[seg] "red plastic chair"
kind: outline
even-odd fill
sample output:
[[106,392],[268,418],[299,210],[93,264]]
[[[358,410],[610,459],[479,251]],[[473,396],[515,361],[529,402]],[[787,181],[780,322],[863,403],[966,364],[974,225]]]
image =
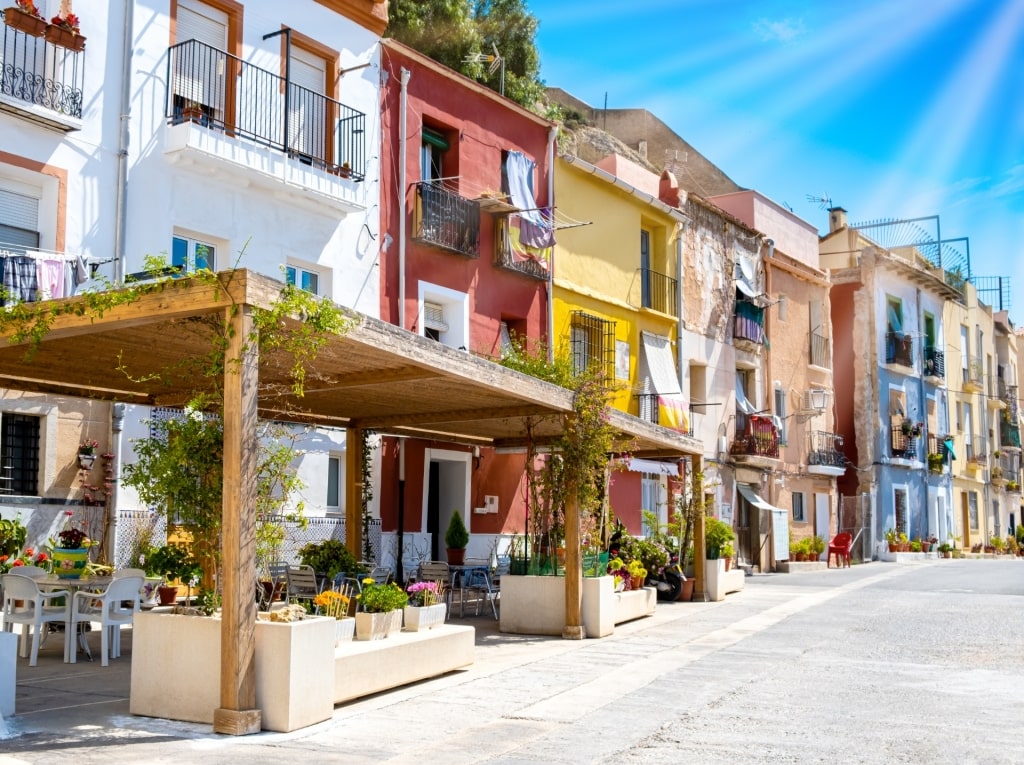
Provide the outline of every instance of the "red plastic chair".
[[832,555],[836,555],[837,567],[849,567],[851,563],[852,534],[843,532],[836,535],[828,544],[828,552],[827,567],[831,566]]

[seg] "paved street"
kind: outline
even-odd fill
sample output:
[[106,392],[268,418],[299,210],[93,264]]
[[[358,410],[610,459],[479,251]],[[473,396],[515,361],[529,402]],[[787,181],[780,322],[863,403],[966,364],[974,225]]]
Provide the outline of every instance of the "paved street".
[[[1024,561],[940,560],[921,564],[874,563],[847,570],[747,578],[746,589],[721,603],[659,604],[656,616],[618,627],[612,638],[577,642],[496,634],[493,619],[466,620],[479,628],[476,665],[467,670],[336,708],[333,720],[290,734],[267,733],[241,738],[214,736],[207,727],[132,717],[123,698],[98,699],[58,712],[20,714],[8,722],[10,738],[0,741],[0,763],[48,763],[71,756],[76,763],[224,762],[277,763],[308,759],[349,763],[723,763],[1021,763],[1024,759],[1020,712],[1024,701]],[[89,671],[94,682],[104,678],[98,666]]]

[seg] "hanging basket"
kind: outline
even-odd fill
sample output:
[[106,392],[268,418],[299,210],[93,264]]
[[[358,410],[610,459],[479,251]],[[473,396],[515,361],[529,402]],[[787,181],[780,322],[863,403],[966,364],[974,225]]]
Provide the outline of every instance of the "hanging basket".
[[76,52],[84,51],[86,38],[75,31],[67,29],[66,27],[51,24],[45,27],[45,36],[47,41],[55,45],[63,47]]
[[39,17],[28,13],[15,6],[5,9],[4,16],[6,25],[34,37],[38,37],[43,36],[47,29],[48,25],[46,21]]

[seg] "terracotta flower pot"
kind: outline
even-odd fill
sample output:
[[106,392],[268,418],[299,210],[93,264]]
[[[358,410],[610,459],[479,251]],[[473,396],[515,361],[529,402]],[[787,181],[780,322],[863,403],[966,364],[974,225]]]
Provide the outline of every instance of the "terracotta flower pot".
[[28,13],[14,6],[5,9],[4,16],[6,25],[12,28],[26,33],[31,36],[38,37],[42,36],[46,32],[48,25],[46,21],[41,18]]

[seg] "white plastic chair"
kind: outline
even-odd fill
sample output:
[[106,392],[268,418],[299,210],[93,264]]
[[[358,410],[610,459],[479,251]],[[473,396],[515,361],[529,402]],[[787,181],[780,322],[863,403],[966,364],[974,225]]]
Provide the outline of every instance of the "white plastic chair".
[[48,572],[43,568],[35,566],[20,566],[16,567],[12,567],[8,573],[11,575],[17,575],[37,579],[48,575]]
[[[120,654],[120,629],[122,625],[132,624],[136,613],[140,610],[140,593],[145,581],[143,576],[123,576],[112,580],[103,593],[76,592],[73,597],[69,629],[72,635],[76,634],[78,623],[99,622],[101,626],[101,666],[108,666],[109,658],[118,658]],[[65,660],[73,664],[77,662],[77,652],[74,641],[66,638],[65,651]],[[131,609],[124,609],[121,604],[125,601],[133,603]]]
[[[21,657],[27,656],[28,638],[28,628],[32,630],[30,666],[37,667],[38,653],[44,624],[55,622],[66,623],[71,594],[69,590],[41,591],[34,577],[21,574],[7,574],[0,577],[3,587],[3,618],[5,631],[13,631],[13,624],[22,624],[25,630],[22,634]],[[60,606],[46,605],[56,598],[65,598],[65,604]],[[24,605],[20,608],[15,608],[15,601],[22,601]]]

